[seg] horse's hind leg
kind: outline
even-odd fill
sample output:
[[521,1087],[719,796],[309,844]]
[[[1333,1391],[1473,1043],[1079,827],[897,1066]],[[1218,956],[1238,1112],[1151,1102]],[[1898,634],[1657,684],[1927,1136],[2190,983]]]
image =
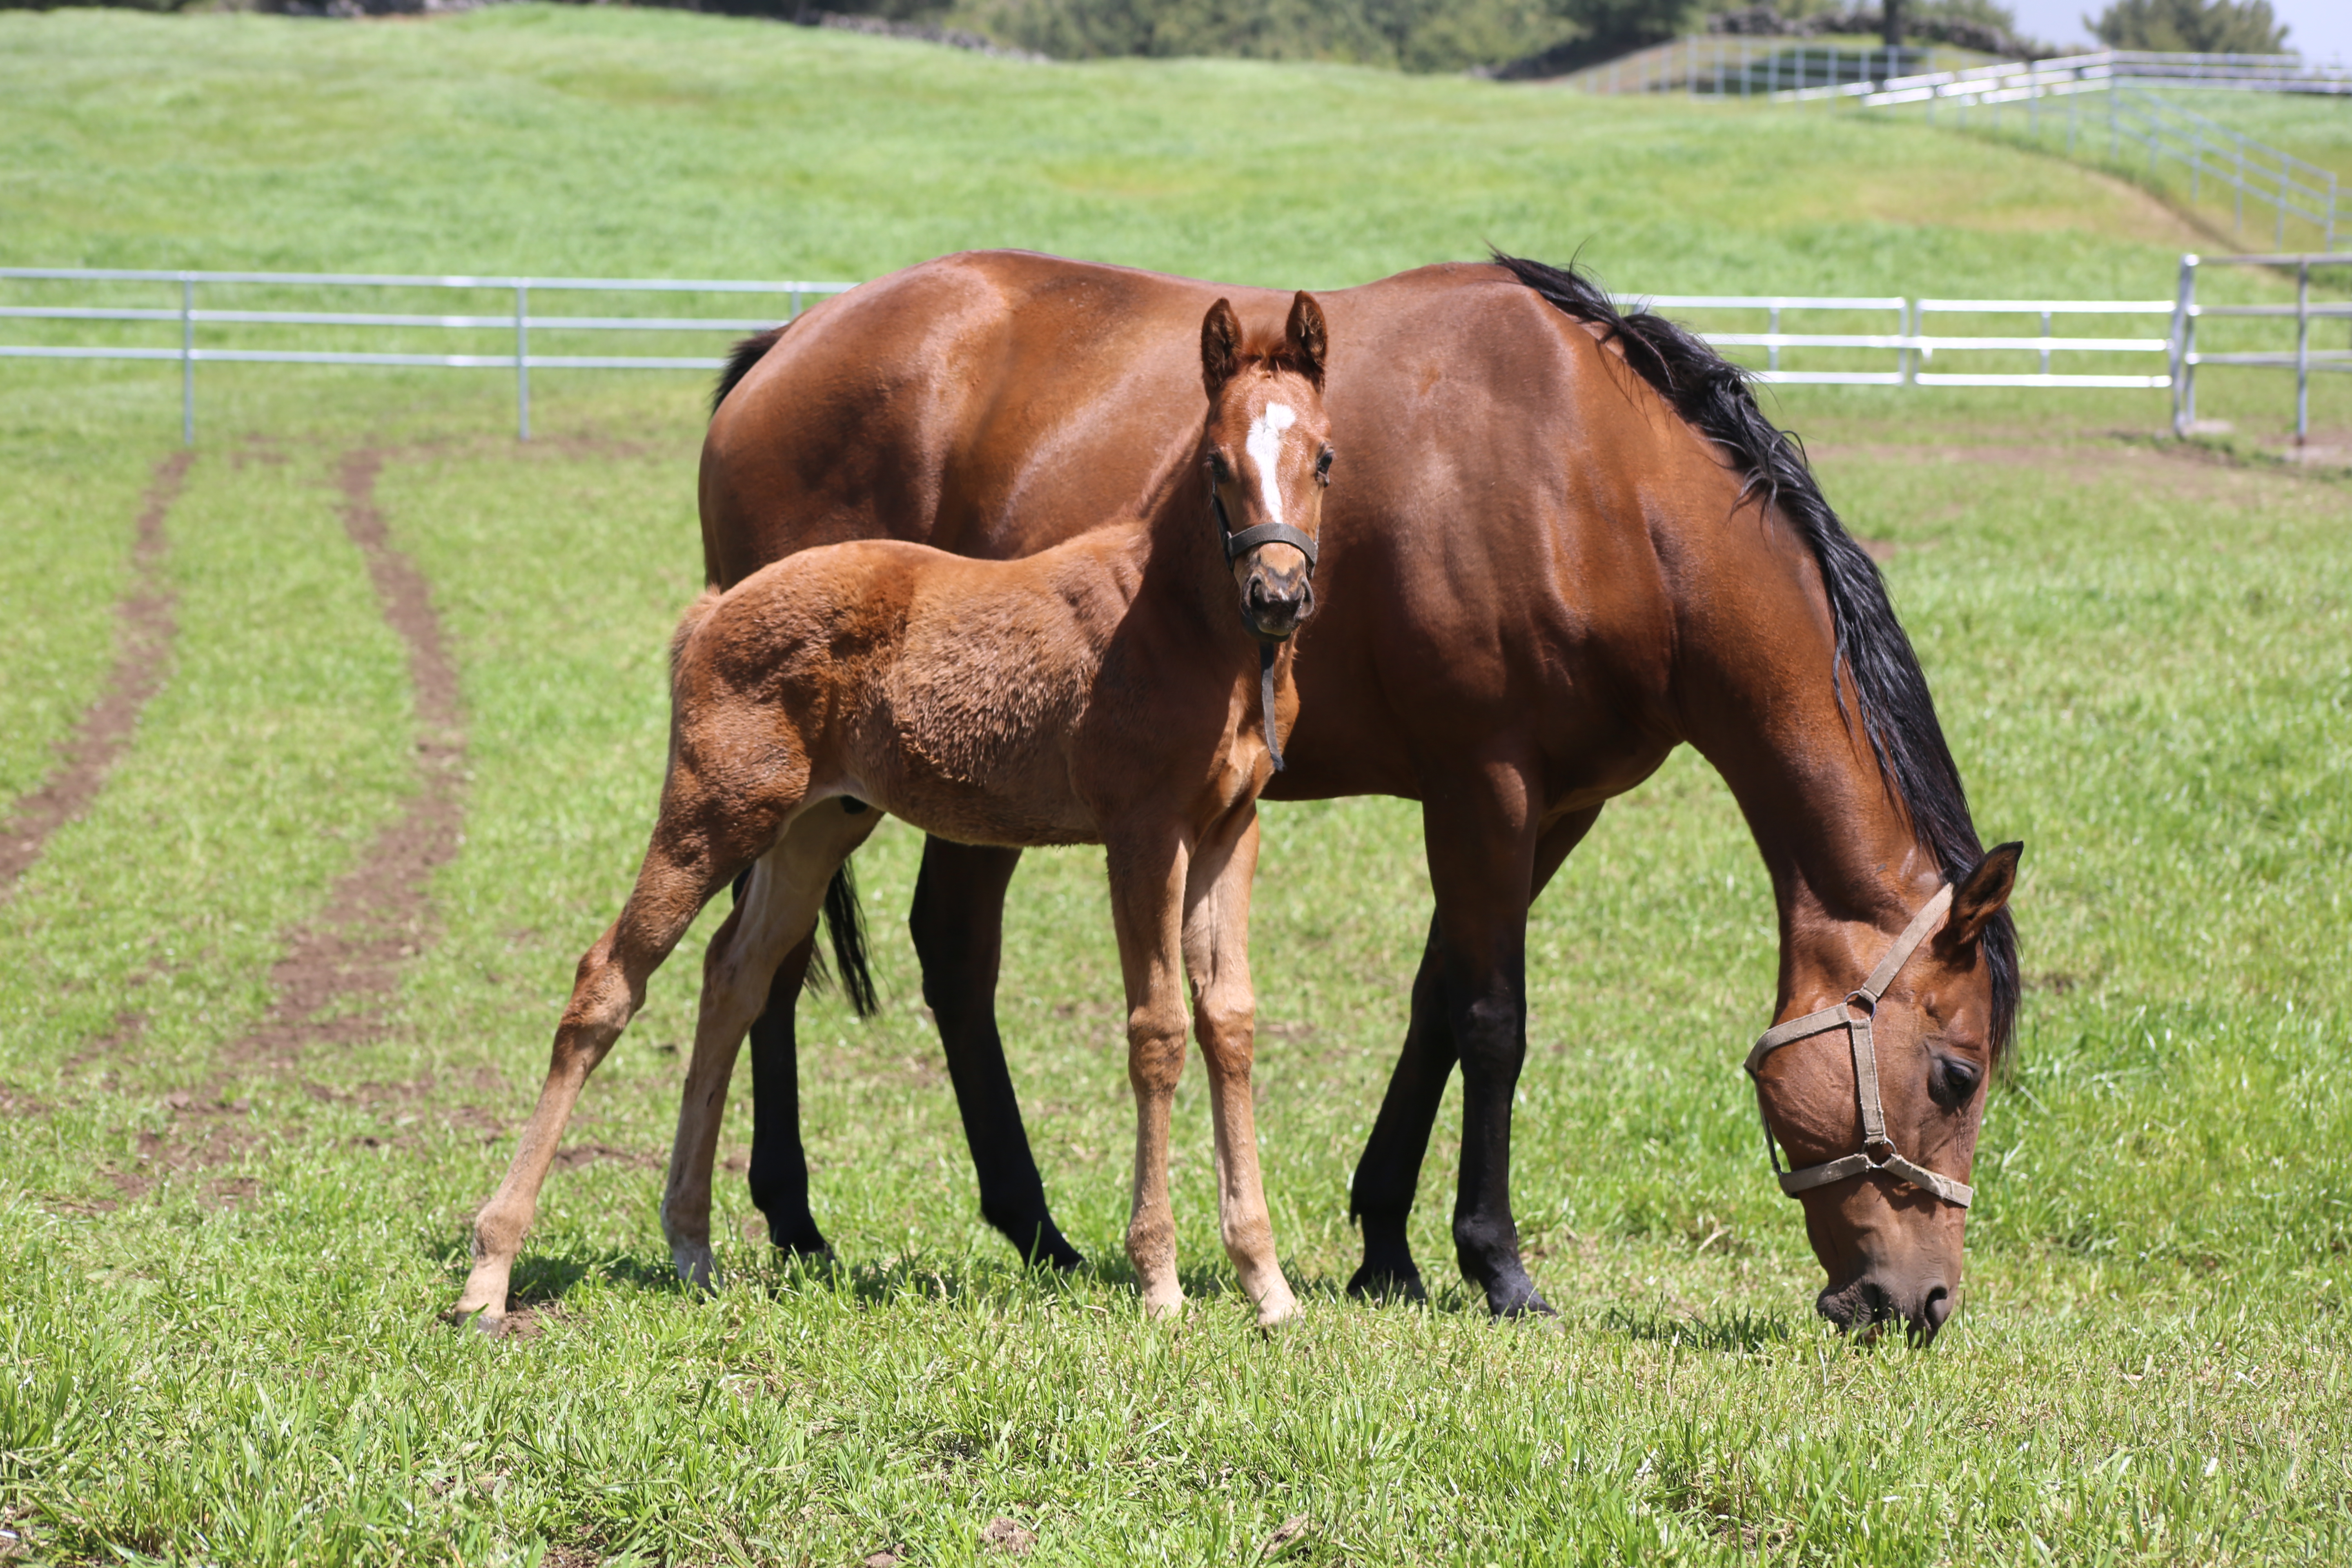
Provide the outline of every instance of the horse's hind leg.
[[1002,952],[1003,901],[1020,850],[957,845],[934,837],[927,839],[908,925],[921,965],[924,999],[934,1014],[977,1177],[982,1217],[1017,1247],[1025,1260],[1067,1270],[1084,1260],[1062,1235],[1051,1215],[1025,1131],[993,1011]]
[[752,1202],[766,1218],[772,1244],[796,1257],[822,1256],[830,1250],[810,1210],[808,1172],[800,1123],[795,1009],[814,954],[814,932],[786,953],[771,984],[767,1005],[749,1031],[754,1123],[747,1181]]
[[1194,1024],[1210,1082],[1222,1238],[1244,1289],[1258,1308],[1258,1326],[1270,1327],[1297,1313],[1298,1306],[1279,1264],[1262,1184],[1253,1098],[1255,1003],[1247,960],[1247,929],[1250,896],[1259,837],[1254,807],[1240,814],[1197,850],[1189,871],[1183,933],[1184,959],[1193,993]]
[[754,868],[745,895],[711,941],[707,955],[695,1042],[685,1081],[662,1211],[664,1231],[681,1278],[702,1287],[713,1283],[713,1260],[709,1244],[710,1182],[730,1078],[746,1031],[765,1008],[780,963],[814,931],[827,881],[880,818],[877,813],[847,814],[838,802],[825,800],[800,813]]
[[503,1318],[513,1260],[535,1215],[537,1196],[585,1081],[643,1004],[647,980],[681,938],[702,906],[729,881],[752,849],[744,848],[730,862],[725,847],[693,840],[665,811],[630,897],[619,918],[580,962],[572,994],[556,1033],[548,1076],[505,1178],[477,1217],[472,1246],[474,1264],[456,1310],[493,1323]]

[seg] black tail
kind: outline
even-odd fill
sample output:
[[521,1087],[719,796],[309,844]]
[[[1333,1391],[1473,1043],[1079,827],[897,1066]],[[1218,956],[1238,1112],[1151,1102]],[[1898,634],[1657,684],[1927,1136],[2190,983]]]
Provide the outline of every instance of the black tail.
[[868,960],[865,925],[851,861],[845,860],[829,883],[824,907],[826,924],[844,993],[858,1017],[870,1018],[879,1014],[878,999]]
[[787,322],[739,340],[731,348],[728,361],[714,388],[710,408],[714,416],[728,395],[778,341],[793,323]]
[[[1495,261],[1566,315],[1604,327],[1624,347],[1626,360],[1690,425],[1727,450],[1743,466],[1748,487],[1795,524],[1819,563],[1835,630],[1832,679],[1843,706],[1845,676],[1852,679],[1854,707],[1885,774],[1948,879],[1958,884],[1983,857],[1963,789],[1913,647],[1895,616],[1877,567],[1848,534],[1827,502],[1796,438],[1766,420],[1750,392],[1748,375],[1678,324],[1641,310],[1622,313],[1598,285],[1571,268],[1563,269],[1496,252]],[[2012,1038],[2019,984],[2015,928],[2006,909],[1987,928],[1980,941],[1992,982],[1991,1040],[1997,1057]]]
[[[879,1013],[878,996],[869,966],[862,910],[850,861],[844,861],[829,883],[822,910],[845,996],[858,1017],[872,1018]],[[814,952],[803,984],[809,989],[823,990],[834,983],[835,971],[827,966],[823,951]],[[732,894],[739,902],[751,875],[748,868],[732,884]]]

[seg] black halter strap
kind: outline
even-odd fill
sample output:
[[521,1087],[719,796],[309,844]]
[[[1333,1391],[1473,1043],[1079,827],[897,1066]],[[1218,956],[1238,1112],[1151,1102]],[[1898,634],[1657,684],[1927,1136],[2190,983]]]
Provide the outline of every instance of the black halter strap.
[[1210,490],[1211,504],[1218,527],[1228,565],[1248,552],[1272,542],[1289,543],[1305,556],[1310,576],[1318,562],[1316,539],[1291,525],[1280,522],[1263,523],[1236,531],[1233,530],[1222,497],[1213,482]]
[[[1304,555],[1310,579],[1318,561],[1316,540],[1288,523],[1270,522],[1234,531],[1213,478],[1209,486],[1210,501],[1228,566],[1248,552],[1274,542],[1288,543]],[[1260,639],[1261,702],[1265,741],[1275,773],[1283,772],[1286,766],[1276,727],[1275,665],[1277,643],[1288,639]]]

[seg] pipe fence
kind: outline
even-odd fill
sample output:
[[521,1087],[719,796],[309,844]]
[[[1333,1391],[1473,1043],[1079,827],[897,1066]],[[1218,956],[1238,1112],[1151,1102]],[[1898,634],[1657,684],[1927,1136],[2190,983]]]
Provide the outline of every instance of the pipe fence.
[[[167,287],[177,294],[171,307],[78,302],[0,303],[0,321],[51,323],[55,331],[176,330],[176,342],[63,342],[0,344],[0,359],[169,362],[180,367],[184,442],[194,444],[198,364],[259,363],[510,370],[515,374],[518,438],[530,439],[532,371],[556,369],[718,370],[726,362],[715,354],[642,353],[554,354],[533,350],[533,333],[611,332],[742,335],[795,317],[808,300],[850,290],[848,282],[451,277],[0,268],[0,289],[79,285],[85,289]],[[2352,266],[2352,255],[2318,254],[2183,258],[2176,299],[2124,300],[1819,296],[1655,295],[1626,299],[1683,318],[1706,342],[1748,361],[1758,381],[1779,384],[2174,390],[2174,425],[2184,431],[2195,420],[2195,372],[2200,364],[2292,368],[2297,374],[2297,434],[2307,432],[2310,373],[2352,368],[2352,351],[2311,346],[2311,321],[2352,317],[2352,303],[2311,299],[2313,270]],[[289,290],[459,291],[495,293],[506,309],[471,313],[198,306],[199,287]],[[746,316],[534,313],[533,293],[757,296],[784,303],[786,310]],[[2218,264],[2260,265],[2295,275],[2296,304],[2233,304],[2197,299],[2199,268]],[[373,332],[495,334],[512,347],[492,353],[289,345],[283,336],[298,330],[347,339]],[[2207,317],[2294,321],[2294,349],[2200,345],[2197,323]],[[276,344],[199,343],[199,332],[278,334]],[[2083,317],[2119,321],[2125,331],[2058,330]]]
[[[2309,437],[2309,380],[2313,372],[2352,371],[2352,338],[2343,349],[2312,347],[2313,321],[2352,320],[2352,300],[2314,300],[2310,293],[2315,268],[2342,268],[2352,280],[2352,253],[2258,256],[2201,257],[2192,253],[2182,258],[2171,344],[2174,430],[2187,435],[2196,421],[2196,376],[2200,365],[2292,369],[2295,376],[2295,438],[2299,446]],[[2210,303],[2197,300],[2198,279],[2204,266],[2260,266],[2294,270],[2297,292],[2294,303]],[[2207,318],[2294,323],[2294,347],[2213,352],[2198,347],[2199,323]]]
[[[530,372],[555,369],[719,369],[726,363],[720,356],[635,353],[551,354],[532,351],[532,332],[748,333],[799,315],[807,298],[843,293],[856,285],[844,282],[645,279],[5,268],[0,279],[14,282],[166,286],[176,289],[176,304],[156,309],[114,305],[0,304],[0,320],[95,323],[177,324],[177,344],[99,343],[0,344],[0,358],[171,361],[181,368],[184,443],[194,444],[197,364],[241,363],[512,370],[516,377],[518,438],[530,438]],[[510,334],[511,350],[487,353],[381,352],[273,346],[198,345],[197,330],[228,327],[281,329],[299,327]],[[497,297],[509,307],[498,311],[459,314],[387,311],[198,308],[198,288],[265,287],[278,290],[459,291]],[[705,294],[782,298],[787,312],[748,317],[534,314],[532,293]]]
[[[2324,251],[2333,251],[2338,226],[2339,179],[2334,171],[2260,142],[2206,115],[2159,97],[2147,85],[2104,74],[2105,68],[2063,60],[1946,72],[1789,94],[1790,99],[1851,98],[1865,108],[1895,109],[1918,106],[1932,123],[1940,110],[1957,127],[1996,134],[2020,134],[2042,146],[2063,134],[2068,157],[2104,146],[2107,161],[2128,169],[2145,160],[2145,178],[2153,185],[2165,165],[2188,171],[2191,202],[2200,201],[2207,181],[2232,193],[2236,226],[2243,232],[2248,197],[2273,207],[2274,246],[2284,250],[2291,219],[2311,225]],[[2086,117],[2083,107],[2087,94],[2100,94],[2104,103]],[[2059,100],[2064,107],[2044,109],[2044,100]]]

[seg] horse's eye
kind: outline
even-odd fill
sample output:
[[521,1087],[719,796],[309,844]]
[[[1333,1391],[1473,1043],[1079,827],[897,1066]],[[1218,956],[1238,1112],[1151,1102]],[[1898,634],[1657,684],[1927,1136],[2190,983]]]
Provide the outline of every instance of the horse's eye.
[[1930,1094],[1937,1104],[1949,1110],[1956,1110],[1969,1103],[1980,1079],[1980,1073],[1975,1066],[1959,1058],[1939,1055],[1933,1059],[1930,1070]]
[[1229,460],[1222,451],[1212,451],[1209,459],[1209,466],[1212,476],[1215,482],[1222,484],[1231,482],[1234,475]]
[[1316,472],[1318,482],[1328,485],[1329,481],[1329,475],[1336,453],[1327,445],[1321,451],[1317,461]]

